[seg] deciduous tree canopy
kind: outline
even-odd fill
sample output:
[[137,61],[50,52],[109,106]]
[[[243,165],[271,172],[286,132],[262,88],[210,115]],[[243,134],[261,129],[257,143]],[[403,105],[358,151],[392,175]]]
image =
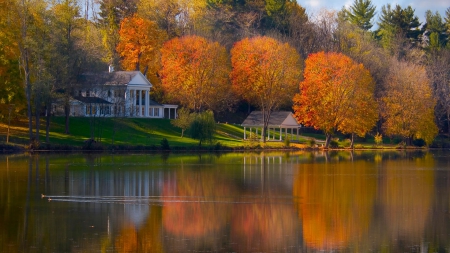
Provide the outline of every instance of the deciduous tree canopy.
[[162,54],[162,70],[160,71],[162,82],[162,86],[170,100],[180,102],[183,106],[196,111],[202,111],[208,109],[219,111],[224,108],[231,99],[230,86],[228,77],[230,69],[228,55],[224,47],[217,43],[198,36],[187,36],[180,38],[175,38],[165,43],[161,50]]
[[300,78],[300,58],[295,50],[289,45],[268,37],[255,37],[251,39],[245,39],[235,44],[231,52],[232,69],[231,76],[233,88],[241,97],[250,103],[260,108],[263,112],[263,120],[264,124],[263,137],[265,135],[271,112],[281,106],[291,101],[293,95],[297,90],[297,85]]
[[304,79],[300,84],[300,93],[294,97],[294,109],[297,120],[307,126],[313,126],[314,128],[323,130],[327,136],[326,146],[327,148],[332,136],[337,130],[347,133],[354,133],[363,136],[375,125],[377,118],[377,105],[374,99],[374,92],[375,84],[368,70],[366,70],[362,64],[358,64],[344,54],[319,52],[308,57],[304,74]]
[[387,79],[385,93],[382,99],[382,114],[384,121],[383,127],[386,134],[393,136],[402,136],[406,142],[410,142],[413,138],[422,139],[428,144],[430,144],[438,132],[434,119],[434,108],[436,104],[430,85],[430,81],[427,76],[424,67],[404,62],[394,61],[391,65],[391,69]]

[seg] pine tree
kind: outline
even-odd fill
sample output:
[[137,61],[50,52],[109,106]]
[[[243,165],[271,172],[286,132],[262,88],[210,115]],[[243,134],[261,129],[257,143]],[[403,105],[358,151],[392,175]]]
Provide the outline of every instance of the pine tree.
[[376,13],[376,11],[375,13],[376,8],[372,3],[370,0],[354,0],[352,7],[351,5],[349,9],[344,9],[346,19],[351,22],[351,23],[356,25],[362,29],[367,31],[367,30],[371,29],[373,25],[371,20],[372,20]]

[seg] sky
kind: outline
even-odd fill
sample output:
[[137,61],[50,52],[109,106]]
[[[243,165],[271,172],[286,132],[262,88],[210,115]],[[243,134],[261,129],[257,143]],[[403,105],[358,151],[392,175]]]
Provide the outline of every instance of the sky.
[[[373,5],[377,7],[377,12],[374,23],[378,22],[378,16],[381,12],[381,7],[384,5],[391,4],[392,7],[398,4],[403,8],[407,7],[409,4],[414,10],[415,8],[415,13],[421,22],[425,22],[425,12],[430,9],[434,14],[437,10],[443,18],[444,17],[446,9],[450,7],[450,0],[399,0],[395,1],[383,0],[371,0]],[[308,14],[313,15],[318,13],[323,8],[327,9],[331,9],[340,10],[344,6],[350,6],[355,0],[340,0],[342,1],[334,0],[296,0],[302,7],[306,8]]]

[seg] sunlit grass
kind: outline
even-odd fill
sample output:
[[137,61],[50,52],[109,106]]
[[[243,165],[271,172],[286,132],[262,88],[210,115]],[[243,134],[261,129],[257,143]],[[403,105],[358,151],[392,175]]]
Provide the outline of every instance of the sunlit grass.
[[[75,146],[81,146],[91,137],[105,145],[152,146],[160,146],[163,137],[167,139],[171,147],[188,147],[197,146],[199,142],[189,137],[189,132],[185,132],[184,137],[181,137],[181,129],[174,127],[168,119],[121,118],[96,118],[74,117],[70,117],[69,134],[65,133],[65,117],[52,117],[51,120],[49,139],[51,144]],[[207,146],[219,144],[223,146],[230,147],[242,147],[247,148],[253,146],[249,142],[243,140],[244,134],[244,128],[239,125],[223,123],[217,125],[217,129],[213,143],[201,143]],[[28,124],[26,120],[16,120],[12,125],[10,129],[10,140],[15,143],[28,144],[29,142]],[[265,143],[258,141],[257,146],[265,148],[284,148],[285,144],[279,141],[279,131],[270,131],[271,140]],[[41,120],[40,135],[40,142],[45,143],[45,120]],[[7,125],[0,122],[0,138],[5,139]],[[291,140],[291,147],[304,147],[304,145]],[[288,134],[289,139],[296,139],[296,134],[292,134]],[[307,142],[305,138],[300,137],[300,143]],[[247,136],[249,136],[249,128],[247,128]]]

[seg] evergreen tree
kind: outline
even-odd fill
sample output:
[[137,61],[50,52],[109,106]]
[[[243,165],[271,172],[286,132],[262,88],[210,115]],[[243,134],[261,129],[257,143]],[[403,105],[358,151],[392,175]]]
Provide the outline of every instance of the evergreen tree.
[[414,13],[414,9],[410,6],[403,9],[400,5],[396,5],[393,9],[390,4],[382,7],[382,10],[380,18],[380,22],[378,22],[379,28],[376,32],[376,36],[380,39],[384,48],[389,49],[400,56],[408,48],[408,44],[412,46],[418,45],[419,37],[421,31],[419,28],[421,24],[418,18]]
[[445,46],[447,42],[448,38],[448,34],[446,32],[446,26],[442,18],[438,12],[437,11],[434,15],[429,9],[426,13],[426,23],[423,27],[422,29],[424,33],[424,36],[428,37],[428,47],[434,49],[438,49]]
[[372,20],[376,13],[376,11],[375,13],[376,7],[372,4],[371,0],[355,0],[352,5],[349,9],[344,9],[344,14],[347,20],[356,25],[362,29],[367,31],[368,30],[372,28],[373,24],[372,25]]

